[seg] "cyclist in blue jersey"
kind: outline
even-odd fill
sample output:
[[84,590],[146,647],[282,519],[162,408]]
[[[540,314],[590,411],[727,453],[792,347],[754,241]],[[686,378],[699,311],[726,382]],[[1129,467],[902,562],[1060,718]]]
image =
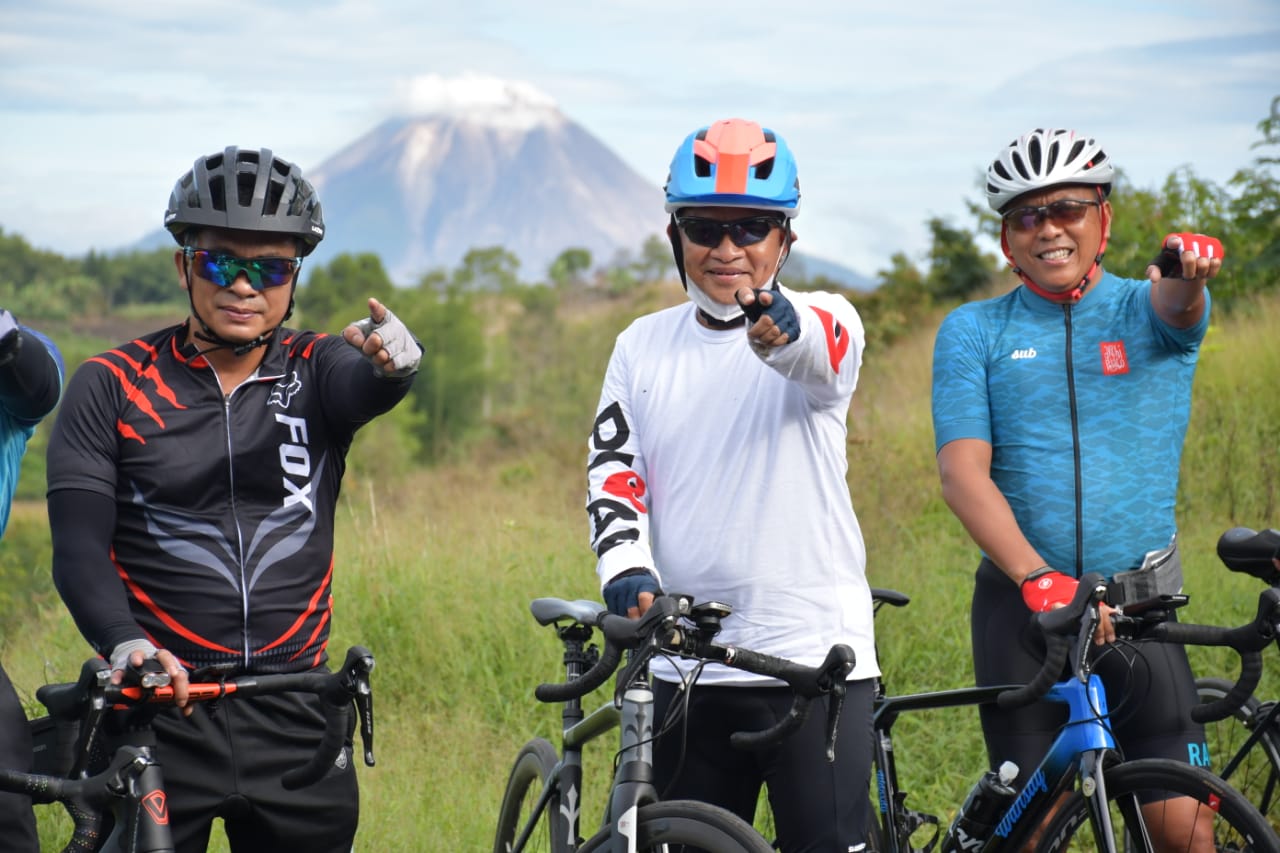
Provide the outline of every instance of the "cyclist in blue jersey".
[[205,850],[214,818],[221,817],[233,851],[349,852],[358,822],[358,791],[349,742],[323,780],[298,791],[285,790],[279,777],[314,754],[324,729],[321,699],[301,694],[257,697],[216,708],[186,706],[187,670],[216,665],[237,674],[307,671],[325,666],[333,606],[334,518],[348,449],[358,429],[405,398],[420,363],[422,348],[399,319],[376,299],[368,299],[367,316],[335,335],[287,328],[302,263],[326,233],[318,196],[299,168],[269,151],[231,147],[198,159],[173,187],[163,223],[177,242],[174,272],[190,303],[185,322],[143,335],[88,360],[72,376],[51,437],[48,456],[48,499],[55,584],[83,636],[110,661],[116,680],[127,666],[154,659],[171,675],[182,711],[164,711],[153,720],[175,847],[181,853]]
[[[62,358],[56,346],[45,336],[21,325],[9,311],[0,308],[0,537],[6,529],[24,452],[38,422],[53,410],[60,398],[64,369]],[[4,669],[0,666],[0,768],[31,771],[33,747],[24,710]],[[38,853],[39,846],[30,798],[0,792],[0,835],[5,850],[21,853]]]
[[[961,306],[947,316],[938,332],[934,350],[932,403],[937,459],[944,499],[981,550],[971,614],[975,675],[980,685],[1024,682],[1039,668],[1044,649],[1031,629],[1032,615],[1069,600],[1083,572],[1099,572],[1136,597],[1181,589],[1174,512],[1181,450],[1189,419],[1192,380],[1210,309],[1206,281],[1221,269],[1221,247],[1200,235],[1170,235],[1143,280],[1126,280],[1102,270],[1111,222],[1112,161],[1096,140],[1068,130],[1037,128],[1003,148],[987,171],[987,201],[1002,216],[1001,247],[1023,285],[1000,297]],[[1158,756],[1205,764],[1203,732],[1186,713],[1198,698],[1183,646],[1145,643],[1138,654],[1105,644],[1115,639],[1109,619],[1104,619],[1095,640],[1118,739],[1127,758]],[[1043,703],[1014,713],[983,705],[982,722],[992,767],[1010,759],[1029,774],[1066,718],[1061,706]],[[1194,823],[1194,803],[1164,803],[1166,837],[1183,845]]]

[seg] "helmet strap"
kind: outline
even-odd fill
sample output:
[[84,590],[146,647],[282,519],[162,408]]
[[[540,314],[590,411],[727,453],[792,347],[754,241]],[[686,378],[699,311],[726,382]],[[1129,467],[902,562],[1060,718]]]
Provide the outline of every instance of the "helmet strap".
[[[185,263],[188,298],[191,314],[199,323],[200,329],[193,333],[193,337],[213,345],[196,351],[195,357],[203,356],[210,352],[221,349],[230,349],[236,357],[244,356],[259,347],[267,344],[278,326],[268,330],[248,342],[235,342],[218,335],[206,322],[195,307],[192,291],[192,277],[190,260]],[[282,324],[291,315],[294,305],[294,294],[296,290],[298,273],[295,272],[294,279],[290,286],[291,290],[289,307],[282,319]]]

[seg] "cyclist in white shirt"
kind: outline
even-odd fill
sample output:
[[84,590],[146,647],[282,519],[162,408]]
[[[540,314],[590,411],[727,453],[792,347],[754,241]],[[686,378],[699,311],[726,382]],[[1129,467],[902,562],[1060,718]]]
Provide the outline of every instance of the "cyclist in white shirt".
[[[590,441],[588,515],[603,596],[612,611],[637,617],[661,589],[731,604],[722,640],[808,664],[819,664],[833,643],[846,643],[856,651],[833,764],[824,757],[825,711],[815,708],[801,733],[762,753],[741,752],[727,743],[732,731],[767,729],[791,706],[791,692],[777,682],[712,664],[703,671],[690,695],[686,735],[668,733],[655,746],[656,781],[661,796],[712,802],[751,820],[765,778],[783,851],[862,851],[870,760],[871,679],[877,675],[871,601],[865,573],[865,547],[847,487],[846,419],[861,364],[865,336],[857,311],[842,295],[788,290],[776,281],[795,238],[790,225],[800,205],[795,161],[783,138],[753,122],[732,118],[687,136],[673,158],[666,188],[669,238],[690,302],[638,318],[619,336],[610,360]],[[690,669],[656,660],[657,727],[685,703],[681,685]]]

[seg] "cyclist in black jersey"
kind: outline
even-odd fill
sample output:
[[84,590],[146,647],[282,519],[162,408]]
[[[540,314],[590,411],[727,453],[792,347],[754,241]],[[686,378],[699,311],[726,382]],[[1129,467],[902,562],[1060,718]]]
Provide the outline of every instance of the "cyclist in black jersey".
[[[56,346],[44,336],[21,325],[9,311],[0,308],[0,536],[6,528],[23,455],[38,422],[51,412],[58,402],[62,387],[63,363]],[[31,768],[33,749],[25,713],[7,674],[0,666],[0,768],[29,772]],[[30,798],[0,792],[0,835],[5,850],[15,853],[38,853],[38,838]]]
[[[398,318],[373,298],[367,316],[335,336],[286,328],[303,259],[325,236],[319,200],[298,167],[264,150],[232,148],[200,158],[173,188],[164,223],[180,246],[173,256],[180,285],[189,293],[190,315],[183,324],[155,331],[92,358],[75,371],[49,446],[48,493],[55,584],[82,633],[117,671],[152,657],[169,673],[183,707],[189,668],[228,665],[238,674],[303,671],[324,666],[331,619],[334,514],[348,450],[357,428],[396,405],[408,392],[423,350]],[[154,723],[177,851],[205,850],[213,817],[222,817],[234,851],[349,851],[358,820],[357,785],[348,748],[321,782],[297,792],[282,788],[280,769],[301,764],[324,731],[319,699],[292,694],[162,713]]]

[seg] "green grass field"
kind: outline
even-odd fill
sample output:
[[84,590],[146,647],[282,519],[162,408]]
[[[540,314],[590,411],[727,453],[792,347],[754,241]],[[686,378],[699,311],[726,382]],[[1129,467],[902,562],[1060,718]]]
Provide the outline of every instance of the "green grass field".
[[[487,850],[510,759],[525,739],[558,731],[558,711],[533,700],[533,687],[560,674],[559,645],[527,612],[534,596],[597,597],[583,504],[585,476],[579,465],[595,400],[584,398],[580,432],[513,457],[498,448],[448,466],[390,476],[364,473],[360,460],[377,449],[357,446],[339,514],[333,654],[358,641],[376,652],[377,767],[362,770],[361,851]],[[929,362],[934,328],[884,351],[868,351],[849,427],[850,486],[869,549],[871,583],[904,591],[914,599],[908,608],[881,613],[876,627],[886,679],[895,694],[971,684],[967,610],[976,553],[938,495],[929,418]],[[1277,526],[1280,453],[1280,301],[1273,298],[1216,323],[1202,359],[1182,475],[1180,522],[1187,590],[1192,595],[1185,621],[1241,623],[1255,611],[1258,584],[1225,571],[1213,554],[1217,536],[1232,525]],[[27,701],[40,683],[73,679],[87,649],[47,586],[47,547],[42,551],[43,506],[19,506],[5,560],[23,560],[35,591],[6,608],[0,656]],[[895,730],[902,784],[912,806],[948,818],[986,762],[975,711],[934,711],[902,719]],[[613,751],[605,745],[589,756],[587,800],[602,793]],[[57,849],[70,827],[56,808],[38,809],[47,847]],[[1227,655],[1195,650],[1194,661],[1202,672],[1220,674],[1235,667]],[[1273,665],[1263,689],[1280,696]]]

